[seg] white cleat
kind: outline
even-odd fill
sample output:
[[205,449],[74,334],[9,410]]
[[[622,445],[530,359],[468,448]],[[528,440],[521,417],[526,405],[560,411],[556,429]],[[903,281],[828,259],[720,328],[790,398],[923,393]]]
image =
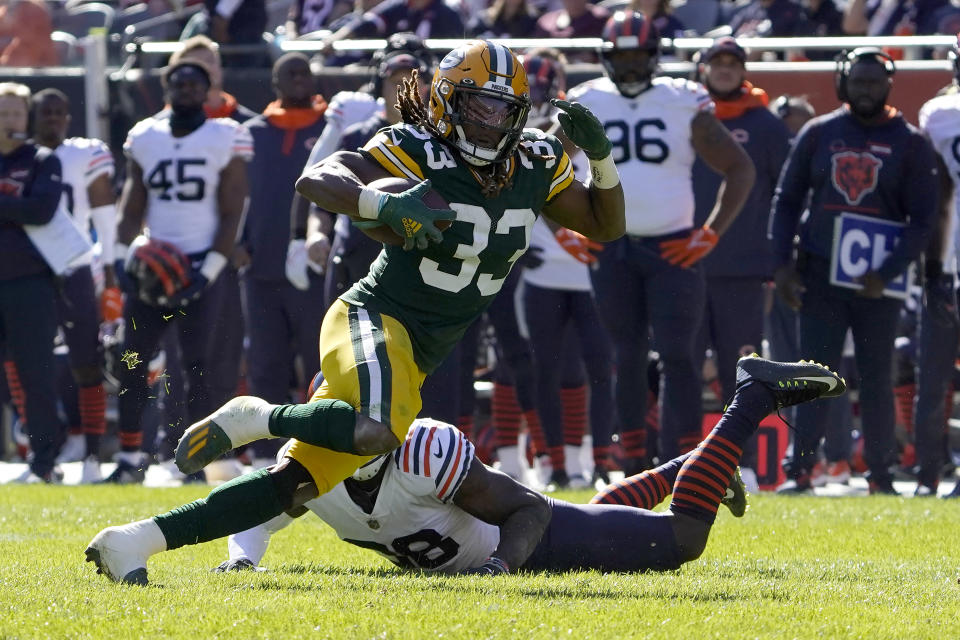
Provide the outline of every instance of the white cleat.
[[58,464],[80,461],[84,459],[86,455],[86,443],[84,434],[70,434],[67,438],[60,452],[55,461]]
[[195,473],[230,450],[262,438],[274,437],[269,433],[269,416],[275,406],[262,399],[251,396],[240,396],[231,400],[208,417],[194,424],[185,431],[176,448],[175,459],[177,467],[185,474]]
[[[140,585],[148,585],[146,564],[152,550],[163,550],[166,545],[163,535],[156,523],[151,519],[136,522],[121,526],[113,526],[102,530],[89,544],[85,552],[86,561],[95,563],[98,574],[106,575],[111,581]],[[156,548],[159,542],[162,548]]]
[[99,459],[94,455],[90,455],[83,460],[81,473],[80,484],[92,484],[100,482],[102,480],[102,476]]

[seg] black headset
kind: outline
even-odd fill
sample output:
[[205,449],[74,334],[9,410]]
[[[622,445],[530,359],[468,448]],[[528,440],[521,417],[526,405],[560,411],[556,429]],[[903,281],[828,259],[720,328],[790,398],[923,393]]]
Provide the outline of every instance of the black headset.
[[890,55],[881,49],[873,47],[861,47],[849,52],[843,50],[835,59],[836,64],[835,73],[835,87],[838,100],[843,103],[848,102],[847,85],[847,80],[852,66],[863,59],[873,59],[883,65],[888,78],[892,77],[896,71],[894,60]]

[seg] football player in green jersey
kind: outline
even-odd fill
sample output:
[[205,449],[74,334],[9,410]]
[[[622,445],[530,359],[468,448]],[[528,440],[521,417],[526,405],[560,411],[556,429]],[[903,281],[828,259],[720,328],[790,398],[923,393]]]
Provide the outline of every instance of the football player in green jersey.
[[[273,467],[242,476],[216,489],[208,497],[149,520],[103,531],[92,541],[86,555],[108,576],[124,581],[131,549],[168,549],[210,540],[248,529],[331,489],[371,457],[397,448],[421,408],[419,386],[495,296],[513,264],[526,251],[537,214],[600,242],[621,238],[625,229],[623,193],[607,137],[600,122],[584,106],[555,100],[565,135],[585,152],[592,168],[589,187],[575,180],[570,160],[557,138],[524,127],[530,106],[528,81],[518,58],[507,47],[488,41],[472,41],[450,52],[441,62],[432,81],[429,105],[421,103],[413,76],[397,98],[404,122],[382,130],[358,152],[338,152],[312,168],[296,183],[299,193],[326,210],[346,215],[385,246],[368,275],[333,304],[324,319],[320,335],[321,368],[325,379],[308,404],[276,406],[254,397],[237,397],[186,431],[176,450],[177,466],[191,474],[234,447],[265,437],[293,438],[284,459]],[[404,178],[421,183],[403,193],[391,193],[368,186],[387,176]],[[420,199],[431,186],[448,204],[449,209],[433,210]],[[435,223],[453,221],[442,233]],[[525,522],[495,524],[524,528]]]

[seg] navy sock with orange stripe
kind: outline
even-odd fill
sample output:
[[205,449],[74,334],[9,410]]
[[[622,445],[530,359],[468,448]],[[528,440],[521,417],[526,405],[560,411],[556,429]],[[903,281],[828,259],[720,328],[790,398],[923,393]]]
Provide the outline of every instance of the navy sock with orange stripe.
[[591,499],[591,504],[615,504],[651,510],[666,498],[672,492],[674,483],[680,470],[690,454],[685,454],[653,469],[629,477],[607,486]]
[[673,487],[673,496],[670,506],[672,512],[690,516],[710,524],[714,522],[717,510],[735,472],[745,443],[758,427],[760,421],[777,407],[772,393],[759,384],[750,384],[739,389],[720,420],[711,432],[689,456],[681,468]]

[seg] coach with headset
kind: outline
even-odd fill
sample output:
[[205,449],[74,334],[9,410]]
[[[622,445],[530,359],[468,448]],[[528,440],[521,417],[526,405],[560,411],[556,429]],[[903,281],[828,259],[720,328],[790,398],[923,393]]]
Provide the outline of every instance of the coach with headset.
[[[773,246],[776,288],[786,303],[799,311],[801,357],[839,367],[846,331],[852,329],[859,380],[861,410],[870,493],[895,493],[889,468],[895,460],[892,360],[899,312],[909,284],[911,266],[926,246],[935,221],[939,183],[935,154],[927,139],[887,102],[895,71],[893,60],[879,49],[861,48],[839,56],[835,81],[841,108],[810,121],[798,134],[779,182],[771,213],[770,234]],[[788,480],[783,489],[801,492],[810,488],[810,473],[827,418],[828,405],[821,401],[799,407],[793,453],[787,464]],[[800,221],[809,199],[809,216]],[[794,236],[799,233],[799,244],[794,255]]]

